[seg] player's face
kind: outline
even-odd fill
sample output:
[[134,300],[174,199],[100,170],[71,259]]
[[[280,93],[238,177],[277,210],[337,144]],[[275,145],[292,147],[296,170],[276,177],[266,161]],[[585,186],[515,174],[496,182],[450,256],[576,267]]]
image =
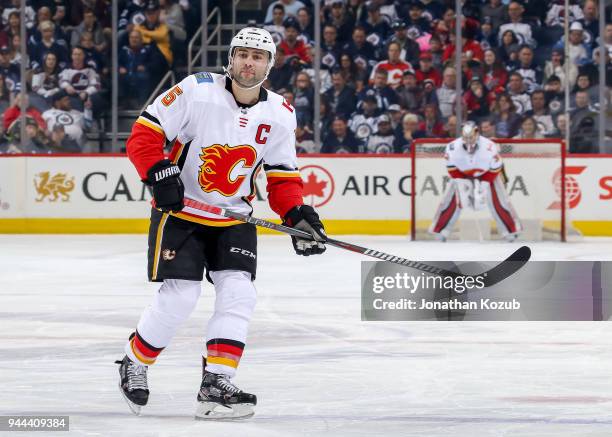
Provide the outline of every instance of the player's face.
[[251,87],[263,81],[267,68],[269,54],[263,50],[248,48],[237,48],[234,53],[232,67],[232,75],[239,85],[246,88]]

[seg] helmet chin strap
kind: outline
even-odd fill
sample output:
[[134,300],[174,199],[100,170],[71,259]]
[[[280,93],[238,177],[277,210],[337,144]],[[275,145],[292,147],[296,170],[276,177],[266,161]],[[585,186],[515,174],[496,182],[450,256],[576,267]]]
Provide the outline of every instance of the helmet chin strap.
[[246,87],[241,85],[238,81],[231,77],[230,78],[235,85],[239,88],[245,90],[250,90],[258,87],[261,86],[266,79],[266,77],[262,80],[256,84],[250,87]]

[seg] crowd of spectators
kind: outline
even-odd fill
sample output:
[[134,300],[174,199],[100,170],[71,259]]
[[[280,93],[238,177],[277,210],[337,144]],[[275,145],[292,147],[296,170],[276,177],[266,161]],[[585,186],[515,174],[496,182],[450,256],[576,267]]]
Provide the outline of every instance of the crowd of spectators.
[[[321,118],[322,146],[319,150],[313,140],[314,123],[313,2],[308,0],[277,0],[268,5],[264,27],[271,32],[277,44],[278,56],[266,86],[285,96],[296,108],[298,150],[305,153],[407,153],[416,138],[455,136],[457,123],[456,110],[459,101],[464,119],[476,121],[485,136],[500,138],[535,139],[565,137],[565,129],[570,128],[570,152],[595,153],[599,152],[598,133],[600,47],[604,47],[606,71],[612,72],[612,23],[605,25],[605,35],[599,35],[598,5],[595,0],[570,1],[569,13],[565,13],[562,0],[523,1],[481,0],[463,0],[461,23],[461,58],[458,66],[455,57],[455,1],[433,0],[322,0],[321,65]],[[565,65],[564,18],[569,18],[569,70]],[[569,121],[565,119],[565,83],[571,88]],[[606,73],[605,94],[608,101],[612,75]],[[461,69],[462,92],[457,95],[456,74]]]
[[[567,13],[561,0],[462,0],[461,61],[455,61],[455,0],[321,0],[321,75],[314,78],[314,0],[278,0],[265,2],[261,25],[271,32],[277,44],[276,61],[265,86],[283,95],[297,109],[297,150],[306,153],[407,153],[416,138],[456,136],[458,102],[464,118],[477,122],[485,136],[500,138],[559,138],[570,130],[572,152],[598,152],[599,86],[605,87],[606,103],[612,83],[612,20],[606,17],[605,35],[599,35],[597,0],[571,0]],[[0,0],[0,152],[24,152],[85,151],[86,134],[100,128],[99,122],[110,109],[111,55],[111,0],[30,0],[23,11],[18,0]],[[188,42],[200,24],[199,0],[119,0],[118,44],[119,108],[139,110],[166,72],[186,66]],[[321,84],[321,145],[314,142],[314,80]],[[20,57],[21,14],[25,14],[27,59]],[[21,141],[20,102],[26,101],[26,140]],[[564,88],[568,83],[571,90],[569,119],[566,115]],[[569,41],[563,39],[563,23],[567,16],[570,28]],[[605,62],[606,81],[599,81],[599,62]],[[456,88],[456,73],[461,70],[462,90],[458,95]],[[566,42],[569,50],[569,69],[564,64]],[[25,84],[21,83],[20,67],[25,62]]]
[[[110,109],[111,67],[111,0],[28,0],[25,12],[20,9],[20,0],[0,0],[0,112],[2,119],[0,126],[0,153],[42,153],[91,151],[86,149],[86,134],[101,128],[99,122]],[[188,0],[120,0],[119,4],[118,45],[119,108],[140,110],[159,81],[170,68],[185,65],[187,39],[199,23],[192,17],[200,12],[190,10],[200,2]],[[21,12],[25,13],[27,59],[21,59]],[[26,139],[21,141],[20,104],[26,99]],[[26,64],[25,85],[21,83],[21,62]]]

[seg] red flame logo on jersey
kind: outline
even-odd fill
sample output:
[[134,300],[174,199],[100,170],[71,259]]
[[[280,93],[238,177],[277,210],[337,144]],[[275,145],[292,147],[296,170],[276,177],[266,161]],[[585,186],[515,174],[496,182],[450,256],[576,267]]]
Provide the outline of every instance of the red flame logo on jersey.
[[252,168],[256,161],[257,153],[255,149],[249,145],[242,145],[231,147],[227,145],[215,144],[203,149],[203,153],[198,156],[204,162],[200,167],[199,176],[198,180],[201,187],[204,192],[211,192],[215,191],[225,196],[230,197],[236,194],[245,178],[247,173],[243,174],[234,175],[232,180],[232,173],[238,165],[242,163],[242,169],[248,169]]
[[[576,178],[575,178],[570,175],[579,175],[585,170],[586,166],[567,166],[565,173],[565,190],[566,206],[570,209],[575,208],[581,200],[581,190]],[[552,180],[556,193],[559,197],[561,199],[562,195],[561,178],[561,169],[557,169],[554,174]],[[557,200],[550,204],[547,209],[561,209],[561,201],[562,200]]]

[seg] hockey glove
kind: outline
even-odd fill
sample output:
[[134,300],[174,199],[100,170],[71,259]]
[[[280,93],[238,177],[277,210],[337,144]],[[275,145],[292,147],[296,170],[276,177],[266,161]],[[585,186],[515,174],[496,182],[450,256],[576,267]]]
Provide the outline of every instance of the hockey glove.
[[146,183],[152,187],[153,195],[155,206],[164,212],[172,211],[177,212],[183,208],[184,186],[180,178],[180,168],[166,159],[156,162],[148,171]]
[[291,227],[307,232],[312,235],[313,239],[308,239],[292,236],[292,243],[297,254],[307,256],[311,255],[322,254],[326,249],[324,243],[327,239],[326,233],[317,213],[310,205],[301,205],[292,208],[284,217],[284,223]]

